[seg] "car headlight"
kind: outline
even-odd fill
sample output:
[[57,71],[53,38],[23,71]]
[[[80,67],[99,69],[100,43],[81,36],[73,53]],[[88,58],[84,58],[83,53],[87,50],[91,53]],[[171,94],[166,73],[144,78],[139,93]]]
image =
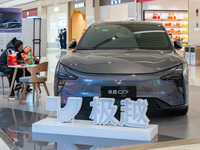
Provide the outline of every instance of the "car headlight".
[[75,80],[79,77],[77,77],[67,72],[65,73],[60,73],[59,71],[58,75],[59,79],[71,80]]
[[[173,82],[177,85],[176,86],[181,93],[185,92],[184,91],[184,81],[188,82],[188,76],[187,67],[185,63],[183,64],[182,64],[178,66],[177,67],[173,73],[166,75],[160,78],[163,80],[170,80],[175,81]],[[185,81],[184,79],[185,77]]]
[[78,77],[70,73],[69,72],[68,70],[70,69],[64,65],[61,63],[60,62],[58,73],[58,77],[61,79],[72,80],[76,80]]
[[178,65],[180,66],[177,66],[173,73],[171,73],[160,78],[163,80],[177,80],[182,79],[183,71],[182,65]]
[[78,77],[68,72],[68,69],[70,68],[68,68],[62,64],[60,63],[59,67],[57,71],[58,84],[58,88],[57,91],[58,89],[58,94],[61,92],[66,82],[72,80],[76,80]]

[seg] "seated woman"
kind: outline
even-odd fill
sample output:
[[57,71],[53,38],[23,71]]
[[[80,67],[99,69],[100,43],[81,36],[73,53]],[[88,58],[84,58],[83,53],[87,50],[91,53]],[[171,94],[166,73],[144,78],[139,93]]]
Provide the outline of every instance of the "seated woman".
[[[21,55],[23,51],[23,42],[21,40],[17,40],[16,37],[14,38],[7,44],[6,49],[1,55],[0,58],[0,71],[6,74],[9,74],[9,86],[11,86],[11,84],[14,72],[14,68],[9,68],[7,65],[7,53],[17,53],[17,62],[20,63],[21,59]],[[17,72],[15,80],[16,80],[18,84],[19,82],[19,77],[23,76],[23,70],[18,69],[18,72]],[[30,76],[30,74],[27,70],[25,73],[26,76]],[[20,89],[21,87],[17,84],[15,89]],[[12,96],[16,95],[14,94],[14,90],[12,89],[11,97]]]

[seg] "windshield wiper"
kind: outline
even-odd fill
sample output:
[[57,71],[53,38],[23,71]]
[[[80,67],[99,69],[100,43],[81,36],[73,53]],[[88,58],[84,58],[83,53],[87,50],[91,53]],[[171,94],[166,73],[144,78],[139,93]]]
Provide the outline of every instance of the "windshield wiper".
[[77,48],[79,49],[75,49],[78,50],[93,50],[95,48]]

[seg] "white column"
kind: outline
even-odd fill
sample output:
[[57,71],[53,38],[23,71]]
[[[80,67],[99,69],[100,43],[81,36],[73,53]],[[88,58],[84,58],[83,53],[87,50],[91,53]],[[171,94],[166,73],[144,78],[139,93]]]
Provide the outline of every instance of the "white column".
[[99,0],[95,0],[95,8],[94,8],[95,22],[98,23],[99,21]]
[[95,22],[94,10],[93,5],[93,0],[86,0],[86,28],[88,28],[91,24]]

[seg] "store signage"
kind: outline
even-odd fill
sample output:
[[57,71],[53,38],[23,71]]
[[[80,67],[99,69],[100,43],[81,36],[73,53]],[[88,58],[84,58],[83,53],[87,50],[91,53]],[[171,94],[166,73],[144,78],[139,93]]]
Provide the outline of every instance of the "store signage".
[[111,5],[118,4],[122,3],[121,2],[121,0],[111,0]]
[[146,2],[151,1],[155,1],[153,0],[137,0],[137,3]]
[[77,3],[76,5],[75,3],[75,8],[78,8],[85,7],[85,3]]
[[[90,102],[90,107],[91,105],[92,109],[90,116],[88,117],[93,120],[93,124],[98,125],[105,125],[109,123],[114,124],[112,125],[117,126],[118,125],[122,127],[125,125],[131,127],[148,128],[149,124],[149,120],[146,115],[147,108],[148,104],[147,100],[139,99],[136,101],[134,101],[129,98],[127,98],[123,100],[121,100],[121,108],[120,121],[117,120],[114,116],[117,110],[117,106],[115,104],[114,106],[115,99],[113,98],[104,98],[94,97],[92,102]],[[57,111],[57,121],[60,122],[65,122],[70,121],[74,122],[74,118],[78,113],[81,107],[82,103],[82,98],[80,97],[69,97],[66,105],[64,108],[60,108],[61,102],[60,97],[47,97],[46,102],[46,109],[52,111]]]

